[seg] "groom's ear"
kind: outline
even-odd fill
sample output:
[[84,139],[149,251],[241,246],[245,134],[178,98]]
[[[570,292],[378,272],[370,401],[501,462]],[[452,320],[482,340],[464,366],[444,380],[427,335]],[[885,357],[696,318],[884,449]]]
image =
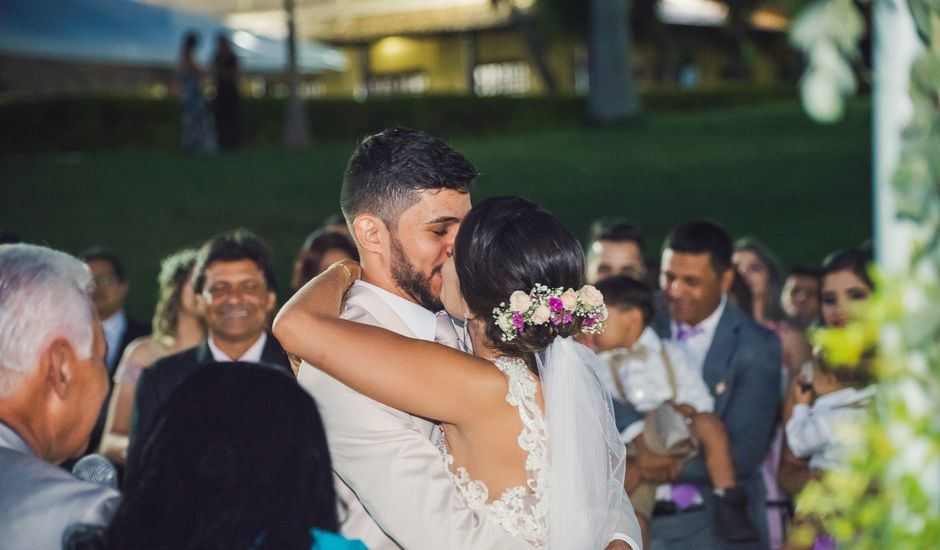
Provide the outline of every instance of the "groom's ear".
[[363,249],[369,252],[376,254],[385,255],[388,248],[388,240],[389,232],[384,222],[376,216],[371,214],[361,214],[353,220],[353,228],[356,240]]

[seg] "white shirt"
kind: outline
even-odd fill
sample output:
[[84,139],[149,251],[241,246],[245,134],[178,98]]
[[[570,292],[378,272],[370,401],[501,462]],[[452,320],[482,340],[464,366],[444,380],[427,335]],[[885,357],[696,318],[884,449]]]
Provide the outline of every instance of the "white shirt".
[[111,371],[119,358],[120,346],[128,325],[127,316],[123,309],[101,322],[107,346],[106,365],[108,366],[108,370]]
[[717,308],[706,318],[693,328],[703,329],[701,333],[690,337],[683,342],[678,342],[679,323],[672,321],[672,338],[685,353],[688,363],[701,377],[705,360],[714,338],[718,324],[727,304],[727,296],[723,294]]
[[863,389],[845,388],[817,398],[811,407],[804,404],[798,404],[794,406],[790,420],[786,423],[786,435],[788,444],[795,455],[801,458],[810,458],[810,468],[827,469],[839,469],[845,467],[847,455],[851,448],[850,441],[852,426],[858,426],[869,413],[865,406],[875,393],[875,386],[869,386]]
[[437,325],[436,314],[417,304],[370,283],[358,279],[353,285],[362,285],[374,292],[386,305],[394,311],[417,338],[428,341],[434,341]]
[[211,335],[208,338],[208,347],[215,362],[231,362],[238,361],[252,363],[260,363],[263,351],[267,338],[267,333],[263,331],[261,335],[258,339],[240,358],[231,358],[224,352],[217,347]]
[[[620,393],[613,379],[616,375],[628,401],[641,413],[650,411],[674,397],[662,355],[664,351],[668,355],[676,381],[676,390],[675,402],[689,404],[699,412],[713,412],[714,400],[700,374],[690,367],[684,354],[675,343],[662,341],[651,327],[647,327],[628,352],[646,353],[644,358],[626,355],[622,349],[604,352],[599,355],[607,369],[598,374],[612,396],[620,397]],[[621,431],[622,440],[626,443],[633,440],[646,427],[641,419]]]

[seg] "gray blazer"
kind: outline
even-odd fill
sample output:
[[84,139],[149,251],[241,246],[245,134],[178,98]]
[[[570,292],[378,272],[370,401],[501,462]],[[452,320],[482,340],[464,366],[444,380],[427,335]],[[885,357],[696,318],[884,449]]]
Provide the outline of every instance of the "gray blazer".
[[119,494],[108,487],[80,480],[63,470],[36,457],[26,443],[9,427],[0,422],[0,545],[6,550],[58,550],[62,548],[62,537],[67,528],[76,524],[106,525],[119,503]]
[[[715,543],[715,548],[759,549],[768,547],[766,515],[766,492],[759,467],[767,452],[775,430],[781,405],[779,388],[781,383],[781,345],[778,337],[771,331],[757,324],[728,302],[717,327],[703,366],[703,378],[715,400],[714,414],[722,421],[729,436],[734,467],[738,481],[747,491],[749,500],[749,514],[763,536],[759,543],[743,544]],[[700,452],[696,458],[688,462],[680,473],[677,482],[697,484],[705,502],[705,513],[700,516],[708,522],[712,516],[713,488]],[[671,325],[668,315],[658,315],[653,327],[662,338],[671,338]],[[629,422],[642,417],[631,408],[627,412],[621,408],[619,421]],[[674,518],[664,517],[689,525],[691,533],[692,514],[685,514]],[[689,541],[690,547],[707,548],[713,547],[699,539]],[[659,518],[655,518],[652,527],[654,537]]]

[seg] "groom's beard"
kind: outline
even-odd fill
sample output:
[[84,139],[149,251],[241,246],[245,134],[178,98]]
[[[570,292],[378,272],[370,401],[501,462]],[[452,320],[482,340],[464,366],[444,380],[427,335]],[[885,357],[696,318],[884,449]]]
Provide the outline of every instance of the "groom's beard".
[[399,241],[395,236],[391,236],[390,242],[391,260],[391,277],[403,291],[410,296],[420,305],[429,311],[436,312],[442,310],[443,306],[439,297],[435,297],[431,290],[430,278],[441,272],[441,266],[436,267],[431,273],[430,277],[425,277],[413,267],[407,258]]

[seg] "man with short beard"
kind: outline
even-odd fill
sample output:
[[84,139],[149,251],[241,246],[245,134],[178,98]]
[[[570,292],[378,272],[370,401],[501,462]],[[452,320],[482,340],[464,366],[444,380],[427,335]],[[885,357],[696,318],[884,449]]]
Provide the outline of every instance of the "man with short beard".
[[[367,138],[348,162],[341,193],[341,206],[359,251],[362,273],[348,291],[341,318],[377,326],[408,336],[456,347],[461,345],[453,325],[441,306],[442,267],[452,252],[458,228],[470,208],[469,188],[477,172],[467,159],[440,140],[414,130],[392,129]],[[325,425],[333,466],[338,478],[337,493],[343,504],[342,535],[362,540],[372,550],[412,550],[531,549],[524,540],[511,536],[482,514],[472,511],[463,503],[443,462],[439,446],[444,443],[439,428],[430,421],[384,405],[359,394],[323,372],[303,362],[297,379],[316,399]],[[625,535],[615,534],[609,549],[628,548]]]
[[193,271],[193,286],[198,308],[206,321],[208,338],[199,346],[161,359],[143,371],[137,386],[128,453],[128,469],[132,469],[134,457],[155,424],[159,409],[174,389],[194,370],[209,363],[238,361],[269,364],[290,372],[289,362],[284,351],[268,330],[270,316],[276,304],[277,285],[270,250],[261,239],[243,228],[213,237],[200,249]]

